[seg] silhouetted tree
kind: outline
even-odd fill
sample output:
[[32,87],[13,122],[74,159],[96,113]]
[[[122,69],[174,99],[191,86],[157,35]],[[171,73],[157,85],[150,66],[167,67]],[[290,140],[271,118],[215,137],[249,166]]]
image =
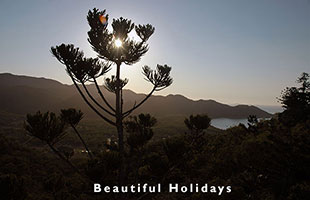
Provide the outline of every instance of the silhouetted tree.
[[[51,52],[60,62],[66,66],[66,70],[80,94],[89,107],[108,123],[116,127],[118,135],[118,140],[120,160],[120,172],[119,170],[120,184],[124,179],[124,146],[123,123],[123,119],[140,106],[156,91],[162,90],[172,84],[172,79],[170,76],[171,67],[164,65],[157,65],[156,71],[151,70],[148,66],[143,66],[143,73],[148,81],[153,84],[153,88],[149,94],[139,103],[134,105],[131,109],[123,112],[123,100],[122,93],[123,87],[127,84],[128,79],[120,79],[121,64],[131,65],[139,61],[141,57],[148,51],[147,41],[154,32],[154,28],[151,24],[143,25],[136,25],[129,20],[124,18],[114,19],[112,23],[113,32],[109,32],[107,28],[108,23],[108,15],[105,14],[105,10],[101,11],[95,8],[88,12],[87,19],[91,29],[88,33],[88,40],[92,47],[98,54],[98,58],[85,58],[83,52],[76,48],[71,44],[67,45],[63,44],[51,48]],[[116,65],[116,74],[111,77],[105,79],[105,87],[111,92],[115,93],[116,99],[115,104],[115,108],[106,100],[98,84],[96,79],[107,73],[110,69],[111,63]],[[94,83],[100,96],[107,107],[101,105],[90,93],[84,84],[89,81]],[[127,36],[134,28],[136,33],[140,37],[141,41],[135,41]],[[78,83],[83,85],[84,93],[79,86]],[[99,61],[99,58],[105,60],[105,63]],[[90,99],[86,99],[85,92]],[[109,117],[105,116],[102,112],[108,115]],[[99,109],[95,108],[94,103]],[[111,117],[116,119],[112,121]]]
[[286,124],[291,126],[296,124],[296,122],[303,121],[310,119],[310,87],[309,74],[304,72],[301,75],[297,80],[297,83],[301,84],[301,86],[297,88],[298,87],[287,87],[282,93],[279,99],[282,105],[285,109],[285,111],[279,115],[280,120]]
[[183,138],[168,138],[170,139],[165,139],[163,143],[163,149],[166,155],[171,163],[175,163],[181,160],[183,163],[183,159],[184,159],[187,152],[186,150],[187,150],[185,142]]
[[128,120],[124,122],[124,126],[127,133],[129,133],[128,137],[127,138],[127,143],[130,147],[132,151],[133,150],[141,151],[144,146],[153,136],[153,132],[152,128],[157,122],[156,118],[153,117],[149,114],[140,114],[137,116],[130,116]]
[[204,130],[208,128],[210,125],[211,119],[206,115],[197,115],[195,116],[191,115],[190,117],[185,119],[184,122],[190,132],[185,134],[189,137],[190,143],[198,147],[199,146],[202,144],[204,139],[203,136],[205,134]]
[[87,152],[88,156],[92,159],[92,154],[88,147],[86,143],[78,131],[76,127],[83,117],[83,113],[79,109],[77,112],[77,110],[73,108],[68,108],[70,109],[62,109],[61,112],[60,116],[66,123],[70,125],[75,132],[79,138],[80,140],[83,144]]
[[26,130],[29,135],[37,138],[45,142],[49,145],[51,145],[51,146],[55,144],[63,138],[65,134],[65,122],[63,121],[58,117],[57,117],[55,113],[51,112],[41,113],[39,110],[38,112],[32,115],[33,114],[27,114],[26,119],[24,126]]
[[135,171],[134,175],[135,179],[135,183],[137,181],[139,168],[141,167],[144,160],[145,152],[145,145],[150,141],[153,136],[153,132],[152,128],[157,122],[156,118],[153,117],[149,114],[140,114],[137,116],[130,116],[128,120],[124,122],[124,127],[127,133],[128,133],[127,140],[127,144],[129,145],[132,159],[136,160],[137,161],[132,163],[132,171]]
[[39,110],[38,112],[32,115],[33,114],[27,114],[26,119],[24,126],[27,132],[26,133],[31,136],[35,137],[46,143],[55,154],[59,157],[71,167],[78,173],[82,175],[79,171],[64,155],[60,153],[60,151],[56,149],[54,145],[58,142],[64,137],[65,133],[65,123],[61,118],[56,116],[55,113],[51,112],[41,113]]
[[258,120],[256,116],[257,115],[249,115],[248,120],[247,118],[248,122],[248,129],[250,132],[257,133],[257,128]]

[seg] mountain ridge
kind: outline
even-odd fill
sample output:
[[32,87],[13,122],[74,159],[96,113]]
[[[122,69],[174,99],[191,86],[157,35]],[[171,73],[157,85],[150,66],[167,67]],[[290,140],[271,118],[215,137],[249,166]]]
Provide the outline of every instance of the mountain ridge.
[[[42,77],[41,78],[21,75],[16,75],[9,73],[0,73],[0,110],[11,113],[22,114],[35,112],[38,110],[46,111],[48,110],[56,112],[63,108],[74,107],[81,110],[89,117],[94,117],[97,115],[87,107],[78,93],[74,85],[69,85],[63,84],[55,80]],[[250,115],[255,115],[261,118],[271,117],[271,114],[253,105],[240,105],[232,106],[218,102],[212,99],[204,100],[193,100],[180,94],[170,94],[165,96],[161,95],[153,95],[140,107],[132,114],[137,114],[142,112],[146,113],[150,113],[157,117],[164,116],[182,115],[187,116],[191,114],[207,114],[212,118],[226,118],[237,119],[246,118]],[[124,89],[123,93],[124,97],[124,111],[129,109],[136,103],[140,102],[147,94],[137,93],[128,89]],[[102,86],[100,86],[109,102],[114,106],[114,94],[110,93]],[[86,86],[99,102],[102,102],[98,95],[95,87],[92,83]]]

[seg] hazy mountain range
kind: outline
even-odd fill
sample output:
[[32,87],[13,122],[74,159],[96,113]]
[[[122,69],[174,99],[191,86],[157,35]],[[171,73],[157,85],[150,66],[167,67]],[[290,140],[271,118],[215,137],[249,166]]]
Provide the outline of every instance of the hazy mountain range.
[[[84,102],[73,85],[66,85],[54,80],[49,79],[15,75],[7,73],[2,73],[0,76],[0,113],[11,113],[24,115],[27,113],[32,113],[38,110],[45,111],[52,111],[56,112],[63,108],[67,108],[71,107],[80,109],[85,113],[86,117],[96,117],[96,115]],[[217,102],[213,100],[201,100],[195,101],[187,98],[181,95],[172,95],[164,96],[154,95],[144,104],[138,109],[137,109],[135,113],[150,113],[155,116],[159,117],[166,116],[188,116],[191,114],[207,114],[212,118],[230,118],[235,119],[242,118],[246,118],[250,115],[255,115],[258,117],[269,117],[272,115],[257,107],[244,105],[231,106]],[[138,94],[130,90],[123,90],[124,102],[124,110],[128,109],[136,103],[140,102],[145,96],[145,94]],[[108,101],[114,104],[114,94],[109,92],[102,87],[101,88]],[[90,91],[99,102],[103,102],[98,95],[94,85],[88,85]]]

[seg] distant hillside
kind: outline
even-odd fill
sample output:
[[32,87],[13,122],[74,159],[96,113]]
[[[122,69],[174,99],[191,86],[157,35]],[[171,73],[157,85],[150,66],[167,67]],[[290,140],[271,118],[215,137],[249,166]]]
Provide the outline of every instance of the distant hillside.
[[[1,96],[0,101],[0,111],[8,113],[23,114],[35,112],[38,110],[46,111],[48,110],[56,112],[63,108],[75,107],[80,109],[85,113],[87,117],[96,117],[96,115],[84,102],[73,85],[68,86],[54,80],[49,79],[24,76],[21,76],[5,73],[0,75],[0,92]],[[157,95],[151,97],[148,101],[137,110],[136,113],[150,113],[158,117],[177,116],[187,116],[191,114],[207,114],[212,118],[246,118],[250,115],[255,115],[258,117],[270,117],[270,114],[254,106],[243,105],[231,106],[219,103],[213,100],[201,100],[195,101],[180,95],[156,96]],[[130,90],[124,90],[124,110],[127,110],[137,102],[144,98],[145,94],[137,94]],[[105,94],[109,102],[113,105],[114,99],[114,95],[101,87]],[[94,85],[88,85],[89,90],[95,95],[99,102],[101,102]]]
[[0,73],[0,85],[3,86],[24,86],[38,88],[45,88],[43,89],[50,88],[55,88],[63,86],[64,85],[59,82],[54,80],[43,78],[32,77],[20,75],[15,75],[8,73]]

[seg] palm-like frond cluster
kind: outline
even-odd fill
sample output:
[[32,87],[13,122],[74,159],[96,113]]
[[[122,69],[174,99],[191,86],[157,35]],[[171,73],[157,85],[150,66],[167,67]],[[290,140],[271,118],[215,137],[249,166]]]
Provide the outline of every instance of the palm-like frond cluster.
[[129,134],[127,138],[127,144],[132,148],[130,149],[135,149],[137,150],[143,147],[153,136],[153,132],[152,128],[157,122],[156,118],[153,117],[149,114],[139,114],[141,115],[130,117],[129,116],[129,120],[125,121],[124,124],[125,129]]
[[123,89],[128,82],[128,78],[127,80],[126,78],[122,80],[122,79],[117,80],[115,76],[112,75],[111,78],[106,78],[105,81],[105,88],[109,91],[113,93],[117,92],[116,91],[117,85],[119,82],[119,87]]
[[62,109],[61,112],[60,116],[62,120],[68,124],[69,124],[73,126],[77,126],[77,124],[81,121],[83,117],[83,112],[82,114],[81,110],[77,110],[73,108],[68,108],[70,109]]
[[157,65],[157,67],[156,71],[153,70],[146,66],[143,67],[143,73],[145,76],[147,81],[151,82],[154,86],[155,90],[158,91],[163,89],[171,85],[173,81],[173,80],[170,76],[171,67],[170,67],[166,65]]
[[53,47],[52,46],[51,51],[56,58],[63,64],[66,66],[67,73],[74,78],[74,80],[81,83],[85,83],[85,82],[98,77],[106,73],[110,70],[110,64],[106,63],[100,62],[98,58],[85,58],[83,52],[78,49],[80,48],[75,48],[73,44],[65,45],[66,44],[62,44],[59,46]]
[[[99,16],[105,14],[105,10],[100,12],[98,9],[93,9],[93,11],[89,11],[87,18],[89,24],[91,28],[88,34],[88,40],[89,42],[100,58],[117,63],[124,63],[128,65],[134,64],[139,61],[141,57],[148,51],[148,46],[146,42],[154,32],[155,28],[150,24],[137,26],[129,20],[124,18],[114,19],[112,23],[113,32],[111,33],[107,30],[107,26],[100,23]],[[141,39],[141,41],[135,41],[129,38],[128,35],[135,28],[136,33]],[[115,48],[114,40],[119,39],[122,43],[122,48]]]
[[206,129],[210,126],[210,123],[211,119],[206,115],[197,115],[195,116],[191,115],[190,117],[185,119],[184,122],[187,127],[190,131],[201,132]]
[[61,118],[56,116],[55,113],[50,112],[52,113],[47,112],[42,114],[39,110],[37,113],[33,114],[28,114],[24,125],[28,135],[35,137],[47,143],[52,145],[56,143],[62,139],[64,137],[65,133],[65,123]]
[[[122,63],[130,65],[138,61],[148,50],[147,41],[156,29],[151,24],[141,25],[136,25],[129,20],[123,18],[113,19],[112,25],[113,31],[109,32],[107,28],[108,23],[103,23],[100,19],[103,17],[108,22],[108,16],[105,11],[106,10],[100,11],[95,8],[88,12],[87,20],[90,26],[90,30],[88,33],[89,38],[88,39],[93,48],[98,54],[98,58],[86,58],[83,52],[77,48],[72,44],[63,44],[51,48],[52,53],[60,62],[66,66],[66,71],[72,79],[81,95],[88,105],[101,117],[109,123],[113,124],[112,120],[107,120],[91,103],[86,97],[88,96],[93,102],[95,104],[105,112],[112,116],[115,116],[116,109],[111,106],[106,100],[97,83],[96,79],[105,74],[111,69],[111,62],[116,64],[118,67],[116,75],[104,79],[104,85],[107,90],[116,94],[123,89],[128,82],[128,79],[120,79],[119,75],[120,71],[119,68]],[[140,106],[151,96],[153,92],[161,90],[171,85],[173,80],[170,76],[171,67],[164,65],[157,65],[157,69],[153,70],[147,66],[143,67],[143,73],[146,77],[146,79],[154,85],[153,90],[138,104],[131,109],[122,114],[122,118],[128,116],[132,111]],[[112,112],[107,110],[96,101],[90,93],[85,85],[86,81],[94,82],[99,94]],[[127,36],[134,28],[137,35],[140,37],[141,41],[135,41]],[[115,46],[115,39],[122,41],[122,45],[118,47]],[[85,95],[76,83],[81,83],[86,93]],[[98,61],[100,57],[106,61],[104,62]]]

